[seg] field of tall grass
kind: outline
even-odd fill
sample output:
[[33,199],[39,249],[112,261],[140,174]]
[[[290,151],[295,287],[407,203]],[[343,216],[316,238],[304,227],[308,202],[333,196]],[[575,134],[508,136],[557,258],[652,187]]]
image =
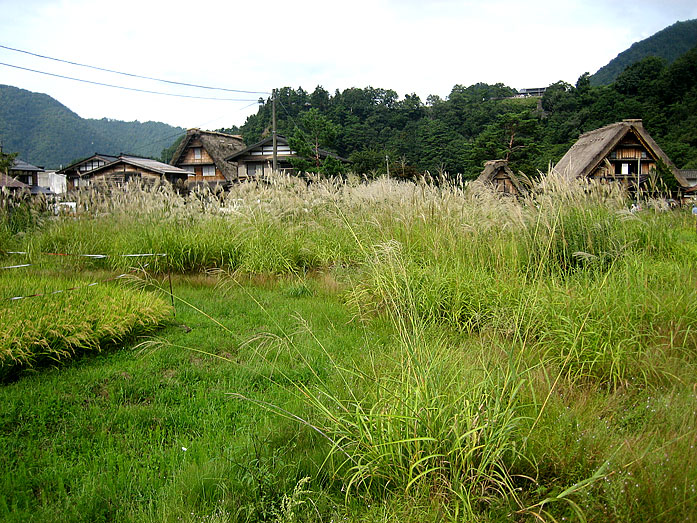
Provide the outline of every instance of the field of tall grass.
[[[279,178],[236,186],[225,194],[195,193],[180,198],[164,186],[155,189],[80,193],[77,215],[49,219],[7,240],[7,249],[27,251],[27,260],[39,260],[45,252],[108,254],[108,259],[74,261],[79,270],[124,271],[132,262],[123,253],[167,253],[166,257],[153,258],[147,269],[150,274],[216,272],[221,293],[255,284],[276,288],[279,282],[298,281],[282,292],[311,299],[313,285],[328,281],[355,329],[373,333],[346,354],[324,341],[328,325],[319,330],[299,318],[296,332],[273,327],[273,302],[255,301],[263,328],[243,343],[268,370],[274,393],[263,386],[230,390],[232,400],[312,439],[323,454],[312,469],[307,463],[276,472],[293,479],[267,516],[235,513],[230,506],[211,508],[227,515],[220,520],[323,520],[338,516],[359,520],[619,520],[689,520],[697,518],[697,398],[695,394],[697,363],[697,237],[688,212],[667,209],[660,200],[647,201],[643,212],[629,213],[625,196],[614,187],[572,182],[551,173],[523,201],[500,196],[481,186],[442,180],[411,182]],[[344,509],[321,509],[323,496],[343,501]],[[315,492],[315,510],[297,511],[298,503]],[[215,325],[215,315],[201,302],[195,308]],[[235,339],[236,333],[218,322],[219,336]],[[143,286],[152,289],[158,280],[145,279]]]

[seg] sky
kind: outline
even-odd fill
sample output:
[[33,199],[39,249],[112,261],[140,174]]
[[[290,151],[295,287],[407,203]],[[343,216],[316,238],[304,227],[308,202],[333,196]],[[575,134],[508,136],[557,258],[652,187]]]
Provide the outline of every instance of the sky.
[[[349,1],[315,0],[215,1],[143,0],[0,0],[0,45],[68,61],[155,78],[253,93],[191,88],[98,71],[0,48],[0,71],[0,83],[50,95],[82,117],[164,122],[176,126],[212,129],[240,125],[257,110],[257,100],[276,87],[301,87],[311,93],[318,84],[330,91],[369,86],[395,90],[400,96],[417,93],[423,101],[431,94],[446,98],[454,85],[501,82],[515,88],[543,87],[560,80],[574,84],[583,72],[594,73],[623,50],[675,22],[697,18],[696,0],[353,0]],[[126,87],[165,93],[225,99],[206,100],[136,92],[89,84],[15,68],[17,67]]]

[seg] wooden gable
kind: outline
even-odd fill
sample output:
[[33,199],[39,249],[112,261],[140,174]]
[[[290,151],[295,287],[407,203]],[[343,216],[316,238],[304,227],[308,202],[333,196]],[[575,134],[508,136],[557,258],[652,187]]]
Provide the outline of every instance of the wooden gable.
[[486,184],[491,184],[497,192],[508,195],[521,196],[525,194],[526,190],[520,180],[509,167],[507,160],[490,160],[485,163],[484,169],[476,181]]
[[74,189],[80,185],[79,179],[91,171],[102,167],[117,160],[117,156],[95,153],[95,154],[87,158],[74,163],[56,172],[66,176],[66,188],[70,190]]
[[203,182],[220,184],[224,184],[232,181],[237,178],[236,165],[226,161],[227,156],[244,148],[244,142],[240,136],[197,129],[188,129],[186,135],[175,152],[172,159],[171,164],[189,172],[188,180],[189,184],[198,184]]

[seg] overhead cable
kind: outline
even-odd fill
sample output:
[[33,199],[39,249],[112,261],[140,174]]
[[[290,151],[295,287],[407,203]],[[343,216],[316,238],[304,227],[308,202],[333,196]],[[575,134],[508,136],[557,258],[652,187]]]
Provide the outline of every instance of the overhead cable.
[[248,99],[241,99],[197,96],[154,91],[116,85],[93,81],[37,70],[0,62],[0,65],[22,70],[80,82],[96,85],[132,91],[159,95],[184,98],[194,99],[241,102],[251,102],[256,100]]
[[261,91],[241,90],[193,84],[162,79],[114,70],[52,57],[47,56],[20,49],[14,48],[0,44],[0,48],[6,49],[12,51],[26,54],[40,58],[64,63],[72,65],[111,73],[136,78],[144,79],[171,84],[204,89],[215,90],[248,94],[270,94],[269,92]]

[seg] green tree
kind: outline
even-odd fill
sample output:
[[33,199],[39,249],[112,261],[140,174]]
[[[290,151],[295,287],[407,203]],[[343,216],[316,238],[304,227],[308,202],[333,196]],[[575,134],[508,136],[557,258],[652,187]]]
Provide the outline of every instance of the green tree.
[[0,150],[0,173],[7,175],[9,174],[9,170],[13,165],[18,153],[5,153]]
[[295,130],[289,140],[290,147],[297,152],[299,157],[291,160],[295,169],[304,172],[313,172],[331,175],[338,174],[342,166],[340,161],[325,152],[324,148],[332,145],[337,133],[337,127],[326,117],[322,115],[318,109],[313,108],[301,114],[299,121],[300,127]]

